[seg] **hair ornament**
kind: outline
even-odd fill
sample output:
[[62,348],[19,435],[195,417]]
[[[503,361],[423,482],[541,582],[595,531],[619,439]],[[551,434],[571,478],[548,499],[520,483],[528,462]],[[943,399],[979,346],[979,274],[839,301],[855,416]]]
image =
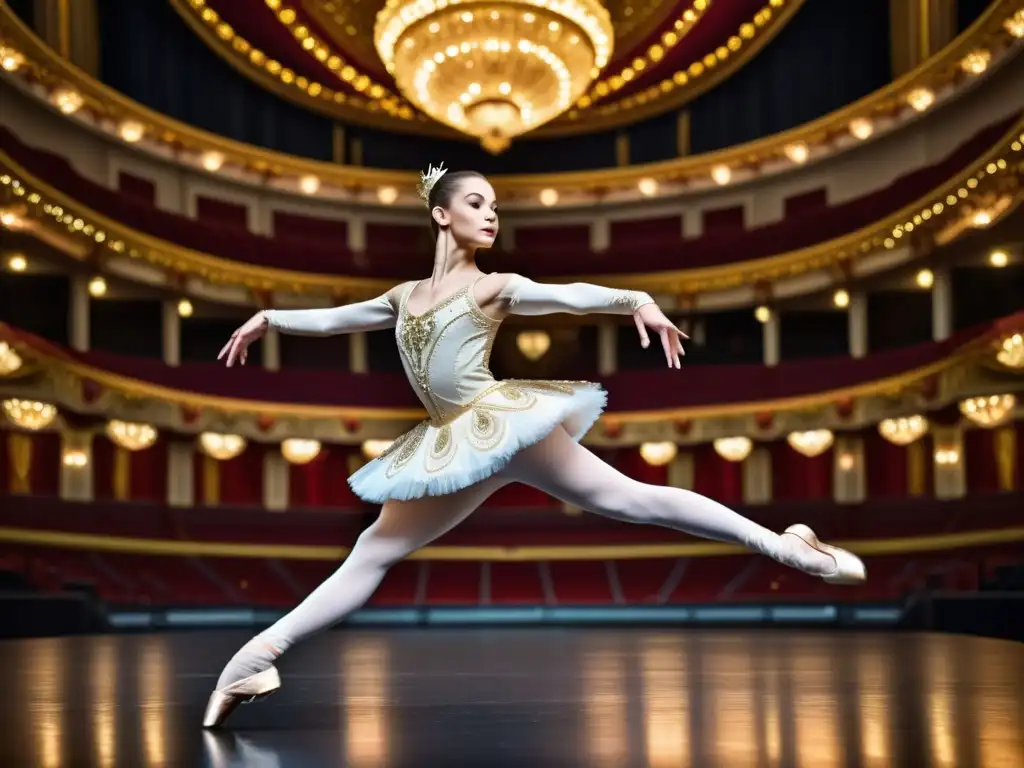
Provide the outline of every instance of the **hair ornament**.
[[436,182],[448,171],[443,166],[443,161],[436,169],[432,165],[428,166],[428,170],[425,174],[421,172],[421,179],[418,188],[418,192],[425,205],[429,206],[429,196],[432,189]]

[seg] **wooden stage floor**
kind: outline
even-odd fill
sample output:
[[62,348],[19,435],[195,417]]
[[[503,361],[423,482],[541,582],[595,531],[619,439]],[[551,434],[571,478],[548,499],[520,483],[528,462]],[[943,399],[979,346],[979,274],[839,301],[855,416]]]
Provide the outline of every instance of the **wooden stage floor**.
[[1024,645],[973,637],[917,634],[622,628],[452,629],[328,632],[296,648],[279,663],[284,687],[267,700],[238,708],[223,730],[210,732],[199,727],[205,701],[223,663],[249,634],[231,630],[0,642],[0,765],[20,768],[202,766],[305,768],[309,766],[462,766],[715,767],[1024,768]]

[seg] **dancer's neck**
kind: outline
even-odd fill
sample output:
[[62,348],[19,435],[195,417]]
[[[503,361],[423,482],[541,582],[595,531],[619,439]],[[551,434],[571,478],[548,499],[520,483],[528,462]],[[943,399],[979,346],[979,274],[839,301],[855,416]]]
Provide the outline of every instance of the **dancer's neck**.
[[440,231],[435,247],[435,255],[433,269],[429,281],[431,288],[454,281],[458,281],[458,275],[476,273],[480,271],[475,262],[476,248],[459,246],[447,231]]

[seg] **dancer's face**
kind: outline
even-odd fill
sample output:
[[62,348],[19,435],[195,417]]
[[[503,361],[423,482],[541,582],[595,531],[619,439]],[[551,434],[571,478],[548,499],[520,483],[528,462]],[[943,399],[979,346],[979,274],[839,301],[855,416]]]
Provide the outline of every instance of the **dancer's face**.
[[466,247],[489,248],[494,244],[498,231],[498,220],[497,207],[494,190],[487,180],[481,177],[470,176],[460,182],[447,208],[435,207],[434,216],[440,225],[448,227],[451,235],[459,245]]

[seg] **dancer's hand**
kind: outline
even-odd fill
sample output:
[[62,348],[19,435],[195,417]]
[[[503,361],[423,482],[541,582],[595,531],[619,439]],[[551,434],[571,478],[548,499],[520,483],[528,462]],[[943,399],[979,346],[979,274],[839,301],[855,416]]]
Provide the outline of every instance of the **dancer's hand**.
[[237,360],[243,366],[247,358],[247,349],[250,344],[264,336],[269,325],[269,321],[263,312],[259,312],[236,330],[218,355],[218,360],[227,357],[226,362],[227,367],[232,367]]
[[642,347],[647,348],[650,342],[646,329],[648,327],[657,332],[661,339],[665,354],[668,367],[681,368],[680,356],[686,355],[681,340],[690,338],[674,325],[663,313],[657,304],[649,303],[640,307],[633,315],[640,336]]

